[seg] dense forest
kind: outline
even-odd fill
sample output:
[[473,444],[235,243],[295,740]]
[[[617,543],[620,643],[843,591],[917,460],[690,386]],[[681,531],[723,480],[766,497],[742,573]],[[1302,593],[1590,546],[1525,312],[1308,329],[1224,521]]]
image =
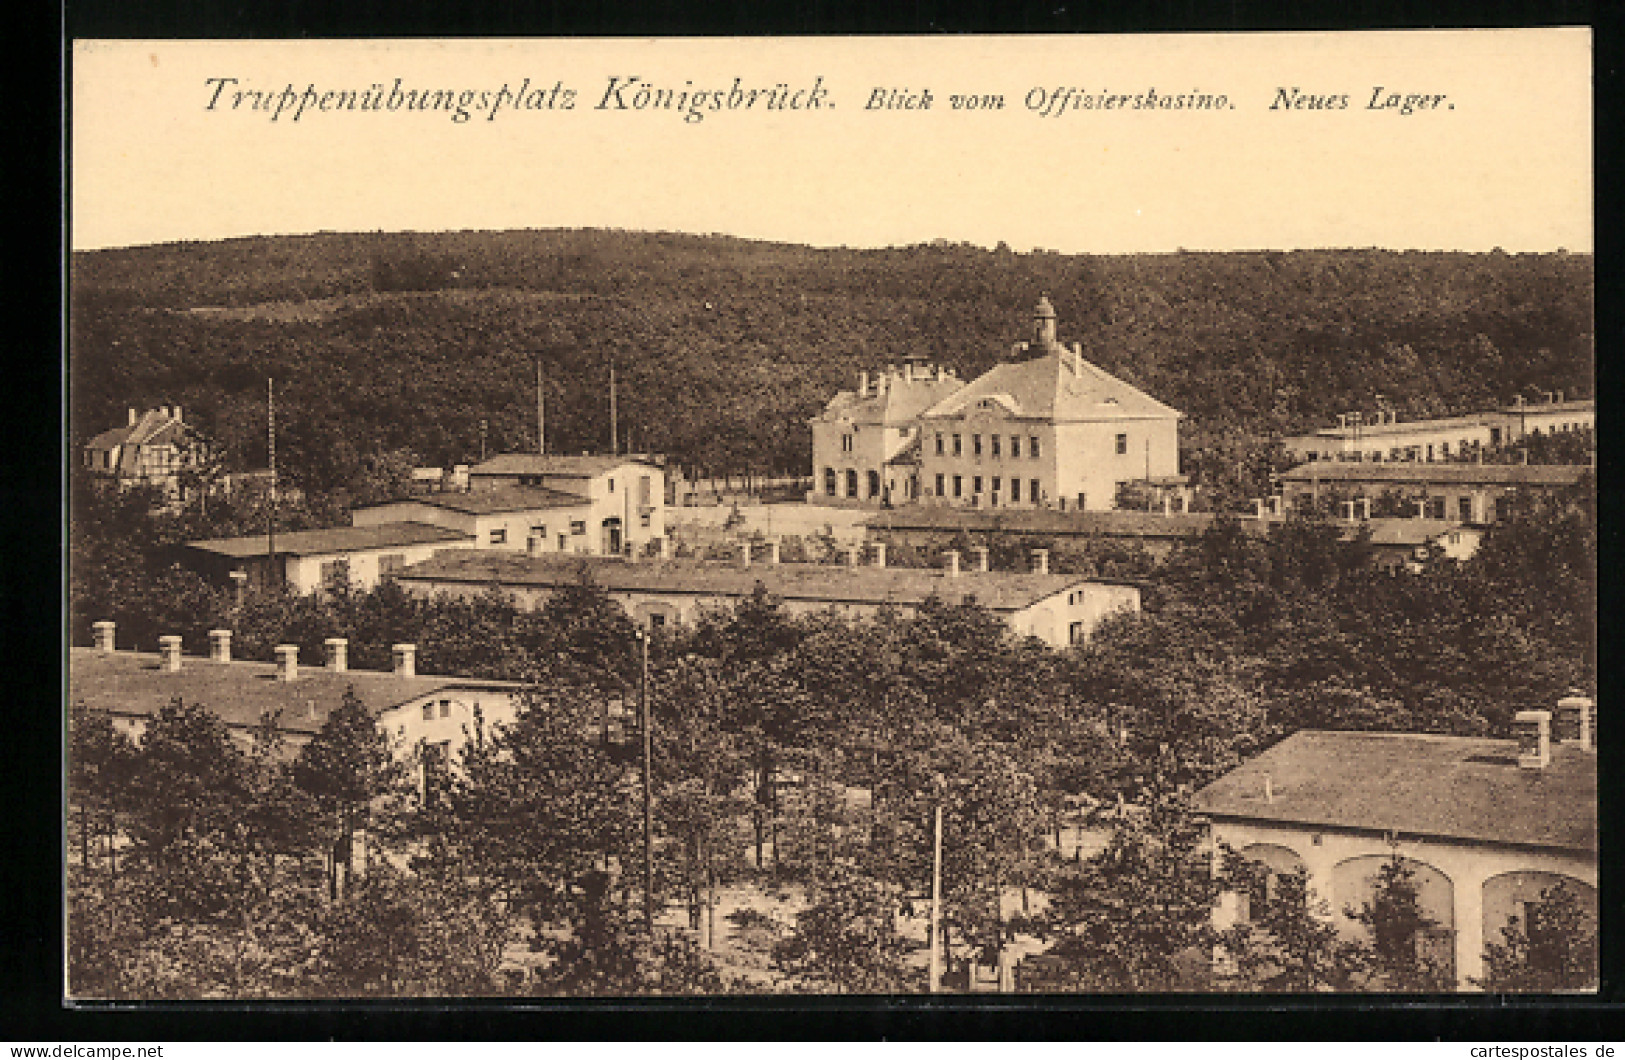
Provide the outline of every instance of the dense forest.
[[484,422],[487,452],[534,447],[536,365],[545,375],[549,444],[556,452],[608,448],[608,369],[615,364],[623,445],[669,454],[680,466],[712,472],[806,472],[811,436],[804,421],[859,372],[919,354],[974,377],[1025,337],[1031,305],[1045,292],[1059,311],[1061,340],[1082,342],[1087,357],[1184,412],[1185,470],[1204,480],[1238,474],[1268,438],[1331,423],[1339,411],[1374,408],[1378,395],[1407,417],[1476,410],[1541,390],[1590,395],[1593,351],[1592,257],[1350,250],[1090,256],[938,244],[879,250],[819,249],[711,236],[588,230],[269,237],[76,253],[72,262],[71,440],[123,423],[125,407],[180,403],[236,468],[263,467],[266,377],[278,380],[280,462],[299,483],[317,492],[353,481],[367,460],[390,454],[431,465],[477,459]]

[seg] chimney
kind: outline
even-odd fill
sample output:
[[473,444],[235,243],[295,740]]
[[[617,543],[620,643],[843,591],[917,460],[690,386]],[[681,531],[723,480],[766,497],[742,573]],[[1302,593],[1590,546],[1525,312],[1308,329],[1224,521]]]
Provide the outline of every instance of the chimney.
[[337,673],[347,672],[347,648],[348,642],[346,638],[333,637],[327,638],[324,642],[326,649],[326,666],[329,671]]
[[1264,801],[1269,804],[1273,804],[1273,786],[1271,774],[1267,772],[1262,775],[1263,785]]
[[1254,510],[1253,514],[1255,518],[1262,520],[1264,517],[1264,500],[1261,498],[1254,498],[1252,502]]
[[139,416],[138,411],[132,407],[128,409],[128,426],[133,426],[137,423]]
[[181,650],[182,638],[176,634],[158,637],[162,659],[162,669],[168,672],[179,672],[182,666]]
[[287,683],[297,680],[298,674],[298,646],[291,644],[284,644],[275,646],[274,650],[278,660],[279,678]]
[[741,568],[749,568],[751,565],[751,552],[752,550],[750,541],[744,541],[739,543],[739,561]]
[[855,568],[859,566],[861,549],[860,545],[849,546],[845,551],[846,565],[849,568]]
[[415,658],[416,648],[414,643],[396,643],[392,649],[395,676],[406,678],[415,677]]
[[955,550],[945,550],[944,555],[945,565],[947,572],[947,576],[951,578],[957,578],[960,574],[960,564],[961,556],[959,551]]
[[1586,750],[1594,749],[1593,730],[1594,701],[1576,691],[1557,702],[1555,725],[1559,741],[1564,744],[1571,744]]
[[778,565],[781,561],[781,546],[779,540],[773,539],[766,542],[767,552],[767,561],[769,565]]
[[1550,763],[1550,712],[1543,710],[1519,711],[1515,716],[1513,728],[1518,745],[1518,765],[1525,769],[1545,769]]
[[882,541],[873,542],[874,555],[873,566],[880,568],[885,568],[887,559],[887,544]]
[[1164,517],[1171,516],[1173,510],[1172,505],[1173,498],[1171,493],[1164,492],[1162,496],[1163,508],[1163,513]]
[[1562,403],[1565,399],[1565,393],[1562,389],[1555,392],[1555,403]]
[[93,629],[94,643],[96,650],[103,652],[113,652],[115,648],[115,637],[116,623],[108,620],[93,622]]
[[177,422],[182,422],[182,407],[177,404],[172,409],[171,418]]
[[670,554],[671,548],[669,536],[662,535],[656,539],[657,551],[657,559],[664,561],[670,559]]
[[946,378],[945,369],[940,365],[935,368],[935,376],[937,382],[943,382]]
[[1081,342],[1074,342],[1071,347],[1070,365],[1075,376],[1082,378],[1083,372],[1083,368],[1082,347]]
[[214,629],[209,631],[210,655],[211,662],[226,663],[231,661],[231,645],[232,631],[228,629]]
[[869,373],[866,371],[861,371],[859,380],[858,397],[867,397],[869,393]]
[[978,573],[989,573],[989,548],[985,546],[973,546],[970,551],[973,555],[974,568]]
[[1048,564],[1049,552],[1047,548],[1033,548],[1031,552],[1031,569],[1033,574],[1045,575],[1049,573]]

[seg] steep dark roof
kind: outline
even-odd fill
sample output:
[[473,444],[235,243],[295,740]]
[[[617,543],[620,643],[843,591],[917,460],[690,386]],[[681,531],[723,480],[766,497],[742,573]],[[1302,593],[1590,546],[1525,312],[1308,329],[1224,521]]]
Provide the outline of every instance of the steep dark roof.
[[589,478],[612,471],[629,464],[656,467],[655,463],[646,456],[633,454],[620,456],[612,455],[543,455],[531,453],[500,454],[470,468],[469,477],[497,475],[538,475]]
[[667,593],[746,598],[759,586],[781,599],[835,603],[917,605],[933,595],[952,603],[971,597],[993,611],[1014,611],[1092,581],[1073,575],[990,572],[965,572],[953,579],[944,570],[862,566],[758,563],[750,567],[685,560],[639,563],[604,557],[529,556],[482,550],[444,553],[396,573],[400,582],[494,584],[509,587],[558,588],[578,583],[584,566],[595,583],[608,591]]
[[200,657],[185,657],[180,672],[164,671],[158,654],[132,651],[104,652],[89,648],[70,648],[68,675],[68,701],[127,717],[150,717],[176,697],[209,708],[229,726],[240,729],[258,726],[263,713],[281,711],[280,726],[289,732],[308,734],[318,732],[330,712],[338,707],[346,690],[352,687],[363,704],[376,714],[429,694],[451,689],[509,691],[524,687],[516,682],[427,675],[400,678],[391,673],[358,670],[336,673],[304,661],[294,682],[279,680],[277,664],[247,661],[219,663]]
[[[1550,766],[1539,771],[1518,767],[1516,745],[1508,740],[1427,735],[1304,730],[1297,733],[1200,790],[1194,799],[1198,808],[1210,816],[1336,828],[1389,831],[1447,839],[1536,846],[1596,853],[1597,762],[1595,752],[1553,743]],[[1264,799],[1264,776],[1270,777],[1272,801]]]
[[[924,505],[905,507],[881,513],[866,522],[870,530],[914,530],[950,533],[962,530],[969,532],[993,531],[1041,536],[1105,536],[1185,539],[1199,536],[1211,526],[1214,516],[1207,513],[1173,513],[1120,511],[1102,512],[1067,512],[1033,509],[983,510]],[[1241,524],[1245,532],[1262,533],[1265,529],[1258,520],[1242,519]]]
[[543,487],[525,487],[515,486],[495,489],[479,489],[466,493],[448,492],[428,494],[372,507],[386,507],[390,504],[423,504],[469,514],[481,515],[517,511],[542,510],[588,506],[591,502],[588,498],[574,493]]
[[1415,484],[1461,485],[1507,485],[1569,486],[1578,483],[1592,468],[1582,465],[1517,465],[1414,462],[1310,461],[1280,474],[1280,480],[1291,482],[1385,482]]
[[[275,540],[276,553],[284,555],[309,555],[358,551],[432,543],[473,540],[471,534],[416,522],[396,522],[371,526],[347,527],[277,533]],[[187,547],[235,558],[265,555],[268,544],[266,534],[186,542]]]

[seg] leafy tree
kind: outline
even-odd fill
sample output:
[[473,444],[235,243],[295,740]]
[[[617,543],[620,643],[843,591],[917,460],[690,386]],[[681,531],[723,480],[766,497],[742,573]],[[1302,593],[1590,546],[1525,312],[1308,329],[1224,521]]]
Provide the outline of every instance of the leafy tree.
[[1065,962],[1078,989],[1091,992],[1142,992],[1205,988],[1206,968],[1214,939],[1210,915],[1221,883],[1212,869],[1204,828],[1190,816],[1187,801],[1178,794],[1163,794],[1143,806],[1130,806],[1119,816],[1107,848],[1080,865],[1055,874],[1054,899],[1042,923],[1044,936],[1052,941],[1049,953]]
[[1524,917],[1514,914],[1502,929],[1500,942],[1486,941],[1484,956],[1485,976],[1477,982],[1484,990],[1501,993],[1530,992],[1544,993],[1595,990],[1599,982],[1599,947],[1594,912],[1586,908],[1573,888],[1562,881],[1541,892],[1538,902],[1526,904]]
[[835,867],[819,882],[813,902],[797,914],[794,931],[774,945],[773,960],[798,988],[843,993],[900,993],[921,990],[918,969],[907,966],[906,959],[913,946],[899,933],[897,923],[902,897],[900,888],[846,867]]
[[369,829],[370,812],[375,801],[397,792],[405,778],[404,769],[394,755],[388,738],[351,687],[347,689],[338,708],[331,712],[319,732],[300,748],[291,770],[292,780],[328,820],[332,838],[326,856],[330,897],[336,898],[347,890],[352,869],[352,850],[357,831]]
[[1311,894],[1306,874],[1301,870],[1272,876],[1264,867],[1230,854],[1226,861],[1227,884],[1249,899],[1249,919],[1219,934],[1217,944],[1233,970],[1224,979],[1225,986],[1240,990],[1306,993],[1359,989],[1370,953],[1361,945],[1342,940],[1330,920],[1330,906]]
[[1415,870],[1397,853],[1379,869],[1372,896],[1352,916],[1367,928],[1370,936],[1372,986],[1383,990],[1412,993],[1448,991],[1455,987],[1451,967],[1431,953],[1428,936],[1439,924],[1422,909]]

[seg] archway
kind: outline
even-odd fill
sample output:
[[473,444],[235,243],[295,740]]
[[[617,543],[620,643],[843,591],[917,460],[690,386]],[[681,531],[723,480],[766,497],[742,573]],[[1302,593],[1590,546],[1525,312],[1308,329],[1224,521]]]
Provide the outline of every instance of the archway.
[[[1448,876],[1433,866],[1412,858],[1400,857],[1402,864],[1412,872],[1420,911],[1435,923],[1423,945],[1426,954],[1443,966],[1453,978],[1456,969],[1454,884]],[[1363,940],[1367,938],[1366,928],[1353,917],[1372,899],[1381,870],[1392,860],[1392,855],[1363,855],[1340,862],[1332,871],[1332,898],[1335,924],[1343,937]]]
[[1503,932],[1512,917],[1518,916],[1520,923],[1527,924],[1531,908],[1539,905],[1543,894],[1562,882],[1575,894],[1595,925],[1599,907],[1597,887],[1572,876],[1547,871],[1523,870],[1499,874],[1486,880],[1482,889],[1483,943],[1501,944],[1504,940]]
[[622,550],[622,525],[620,517],[610,517],[603,520],[601,530],[601,549],[603,555],[619,555]]

